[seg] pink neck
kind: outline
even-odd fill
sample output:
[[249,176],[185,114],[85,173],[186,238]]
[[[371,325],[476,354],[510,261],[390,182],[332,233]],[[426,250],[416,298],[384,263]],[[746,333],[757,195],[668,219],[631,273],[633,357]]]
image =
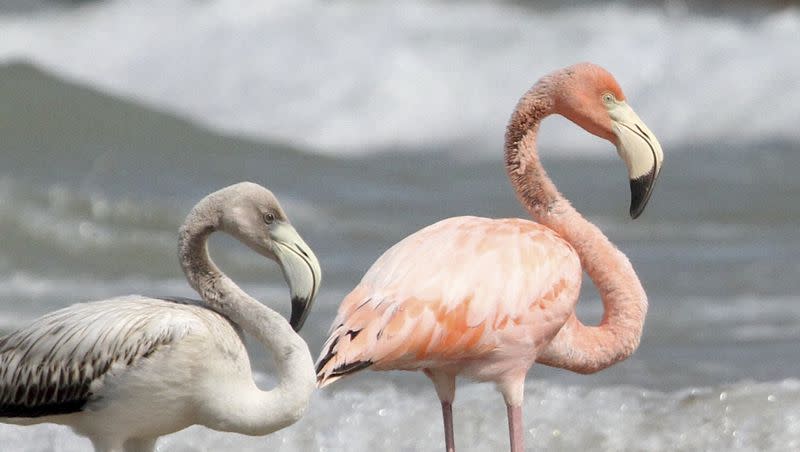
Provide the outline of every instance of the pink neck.
[[600,230],[578,213],[556,188],[541,165],[536,148],[536,138],[541,120],[550,114],[556,113],[553,100],[550,94],[555,86],[552,80],[544,79],[532,88],[520,101],[510,121],[506,134],[505,157],[507,172],[518,198],[536,221],[552,229],[572,245],[580,258],[582,266],[598,289],[604,306],[604,316],[599,326],[585,326],[573,315],[546,349],[542,351],[537,362],[582,373],[590,373],[600,370],[628,357],[638,346],[642,332],[647,306],[646,294],[635,272],[626,256],[616,248]]

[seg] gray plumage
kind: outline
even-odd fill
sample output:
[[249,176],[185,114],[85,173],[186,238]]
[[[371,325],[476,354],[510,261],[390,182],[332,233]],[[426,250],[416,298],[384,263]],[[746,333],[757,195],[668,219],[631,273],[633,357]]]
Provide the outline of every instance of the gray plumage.
[[[28,326],[0,338],[0,422],[25,425],[47,422],[65,425],[90,439],[98,452],[153,452],[158,437],[198,424],[217,430],[261,436],[293,424],[303,413],[315,386],[313,364],[307,345],[295,331],[301,327],[319,288],[320,270],[316,257],[288,220],[273,193],[259,185],[245,182],[226,187],[205,197],[191,210],[178,234],[178,256],[188,282],[200,295],[202,302],[180,298],[150,298],[136,295],[73,305],[41,317]],[[280,266],[289,286],[292,314],[290,322],[245,293],[212,262],[207,249],[208,236],[217,231],[226,232]],[[253,381],[249,357],[243,341],[243,331],[252,336],[274,356],[279,380],[277,387],[263,392]]]
[[107,374],[134,366],[154,353],[195,331],[199,332],[216,323],[229,323],[224,317],[187,299],[155,299],[138,296],[128,296],[98,302],[77,304],[48,314],[36,320],[29,326],[0,339],[0,417],[35,417],[80,411],[89,403],[97,402],[94,394],[100,390]]

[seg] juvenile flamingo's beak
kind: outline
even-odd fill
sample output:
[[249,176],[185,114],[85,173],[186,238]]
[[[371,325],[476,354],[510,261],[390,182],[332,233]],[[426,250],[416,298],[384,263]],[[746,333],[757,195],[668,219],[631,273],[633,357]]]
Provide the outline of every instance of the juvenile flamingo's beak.
[[275,255],[290,288],[292,306],[291,315],[289,323],[295,331],[299,331],[306,319],[319,289],[321,272],[319,263],[315,255],[293,227],[287,223],[273,225],[270,233],[272,240],[275,245],[274,250]]
[[631,196],[630,215],[634,219],[640,216],[651,196],[655,182],[659,175],[663,160],[663,152],[660,144],[655,136],[633,110],[624,102],[619,102],[609,110],[612,121],[612,128],[617,137],[617,149],[620,156],[625,162],[629,173]]

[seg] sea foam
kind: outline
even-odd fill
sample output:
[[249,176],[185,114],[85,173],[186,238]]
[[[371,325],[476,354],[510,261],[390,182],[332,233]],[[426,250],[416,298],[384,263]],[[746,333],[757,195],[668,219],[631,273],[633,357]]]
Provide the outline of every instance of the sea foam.
[[[231,0],[201,2],[178,0],[129,2],[118,0],[34,13],[0,16],[0,62],[26,58],[57,73],[194,119],[216,129],[258,137],[286,140],[325,154],[355,155],[401,148],[451,149],[465,155],[496,155],[501,145],[505,123],[519,96],[539,77],[556,68],[587,59],[605,66],[617,76],[631,103],[667,147],[692,142],[800,140],[796,110],[800,100],[800,90],[795,89],[800,72],[796,43],[800,32],[800,10],[795,7],[745,18],[693,14],[669,1],[665,7],[604,3],[542,10],[510,3],[409,1],[405,2],[326,2],[321,0],[250,2]],[[546,122],[543,143],[569,152],[614,154],[563,120]]]
[[[773,451],[796,450],[800,445],[800,382],[795,380],[760,383],[746,382],[729,385],[662,392],[627,386],[592,388],[535,382],[527,383],[524,411],[525,436],[528,446],[537,450],[650,451]],[[194,452],[224,450],[254,451],[261,450],[288,451],[409,451],[438,450],[444,447],[439,405],[433,391],[405,391],[389,383],[380,384],[377,374],[358,391],[331,387],[315,395],[305,416],[295,425],[266,437],[249,437],[194,427],[163,438],[159,443],[162,450]],[[474,384],[460,387],[454,406],[456,441],[460,448],[472,451],[506,450],[508,445],[505,409],[502,399],[490,386]],[[0,443],[12,450],[23,452],[51,450],[66,452],[85,450],[90,442],[77,437],[64,427],[49,425],[18,427],[0,424]]]

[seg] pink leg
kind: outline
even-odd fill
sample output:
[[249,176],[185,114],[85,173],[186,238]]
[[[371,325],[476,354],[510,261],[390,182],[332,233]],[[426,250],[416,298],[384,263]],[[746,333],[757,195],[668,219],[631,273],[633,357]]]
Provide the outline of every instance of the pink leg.
[[524,438],[522,420],[522,407],[518,405],[517,406],[507,405],[508,422],[509,426],[510,448],[511,452],[524,452]]
[[511,452],[524,452],[524,436],[522,418],[522,405],[524,394],[525,371],[508,375],[503,379],[498,381],[497,385],[504,398],[507,408],[510,443],[510,448]]
[[446,452],[455,452],[453,426],[452,407],[452,403],[447,401],[442,401],[441,404],[444,424],[444,428],[446,448]]
[[455,375],[450,374],[435,370],[425,368],[424,372],[433,382],[439,398],[441,402],[445,437],[446,452],[455,452],[453,423],[452,410],[452,402],[454,398],[455,390]]

